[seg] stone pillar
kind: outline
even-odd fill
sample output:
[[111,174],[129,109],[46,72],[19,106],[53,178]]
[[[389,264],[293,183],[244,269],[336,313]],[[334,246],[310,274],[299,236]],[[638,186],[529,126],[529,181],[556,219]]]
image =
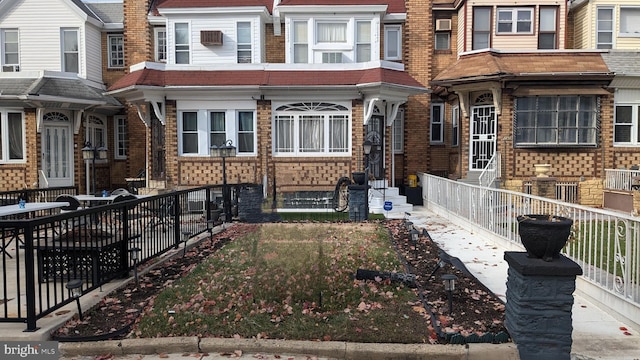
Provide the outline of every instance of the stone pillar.
[[538,259],[528,258],[526,252],[505,252],[504,259],[509,263],[507,286],[505,316],[505,324],[514,342],[517,346],[521,360],[569,360],[572,346],[572,310],[576,276],[582,274],[582,270],[579,265],[561,254],[559,258],[549,262]]
[[531,177],[532,187],[531,191],[533,195],[539,196],[555,200],[556,198],[556,185],[557,179],[553,177]]
[[349,199],[349,219],[352,221],[362,221],[367,220],[368,216],[367,212],[366,201],[368,201],[367,191],[368,189],[368,185],[348,185]]

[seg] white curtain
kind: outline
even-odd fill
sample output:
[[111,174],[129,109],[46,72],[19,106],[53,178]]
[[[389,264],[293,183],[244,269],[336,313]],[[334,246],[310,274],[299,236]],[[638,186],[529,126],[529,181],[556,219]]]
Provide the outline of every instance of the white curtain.
[[277,116],[275,121],[276,123],[276,152],[293,152],[293,126],[294,122],[292,116]]
[[322,152],[324,149],[324,135],[323,116],[300,116],[300,152]]
[[317,23],[317,38],[319,43],[345,43],[346,41],[347,23],[323,23]]

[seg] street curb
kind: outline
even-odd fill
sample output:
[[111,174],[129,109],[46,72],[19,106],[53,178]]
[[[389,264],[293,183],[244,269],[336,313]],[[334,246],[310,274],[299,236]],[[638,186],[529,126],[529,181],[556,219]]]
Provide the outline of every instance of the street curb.
[[355,343],[331,341],[326,342],[314,341],[292,341],[288,340],[207,338],[189,337],[132,339],[89,342],[79,342],[59,343],[59,350],[60,354],[67,357],[93,355],[99,354],[128,355],[138,354],[143,355],[160,354],[209,353],[232,353],[237,350],[247,353],[262,354],[268,353],[294,355],[309,355],[337,359],[354,360],[358,359],[379,360],[396,360],[427,359],[450,360],[519,360],[516,346],[512,343],[502,344],[437,345],[422,344]]

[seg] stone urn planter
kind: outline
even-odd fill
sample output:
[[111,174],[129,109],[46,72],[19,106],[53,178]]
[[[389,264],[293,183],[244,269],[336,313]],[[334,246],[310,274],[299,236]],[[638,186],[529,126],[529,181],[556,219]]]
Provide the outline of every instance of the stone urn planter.
[[536,176],[537,177],[542,177],[544,178],[549,177],[548,173],[550,172],[551,168],[551,164],[536,164],[534,165]]
[[363,172],[353,172],[352,175],[353,180],[355,184],[360,185],[364,185],[366,180],[366,174]]
[[536,214],[531,214],[527,215],[522,215],[517,217],[521,241],[527,251],[528,257],[533,258],[541,259],[548,262],[559,257],[560,252],[567,242],[570,235],[573,220],[565,217]]

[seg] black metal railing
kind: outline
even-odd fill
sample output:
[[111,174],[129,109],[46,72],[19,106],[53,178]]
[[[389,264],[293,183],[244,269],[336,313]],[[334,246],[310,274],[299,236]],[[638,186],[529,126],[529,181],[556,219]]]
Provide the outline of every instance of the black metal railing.
[[[23,322],[27,324],[27,332],[37,329],[36,321],[74,300],[66,286],[71,280],[82,279],[82,292],[86,293],[118,277],[126,277],[133,268],[132,250],[136,249],[139,263],[155,258],[173,248],[184,246],[184,240],[209,231],[221,223],[222,187],[217,185],[177,191],[98,206],[86,207],[73,211],[54,211],[48,210],[35,214],[6,217],[0,220],[0,265],[2,269],[2,283],[0,309],[0,322]],[[56,193],[51,188],[44,194],[50,199],[55,199]],[[74,188],[59,188],[60,193],[77,193]],[[230,203],[238,204],[233,190],[234,198]]]
[[36,189],[28,189],[5,191],[0,192],[0,206],[7,205],[17,204],[20,199],[30,202],[51,202],[55,200],[57,196],[64,194],[69,194],[74,195],[78,194],[78,188],[75,186],[66,186],[62,187],[55,187]]

